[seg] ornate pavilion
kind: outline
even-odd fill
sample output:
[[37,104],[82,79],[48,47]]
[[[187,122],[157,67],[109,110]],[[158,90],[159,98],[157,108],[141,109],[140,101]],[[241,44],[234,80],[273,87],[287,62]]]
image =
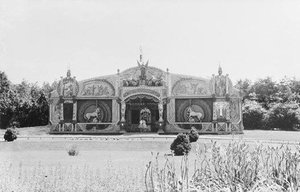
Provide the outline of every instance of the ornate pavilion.
[[66,78],[61,78],[56,90],[51,93],[50,98],[50,115],[51,133],[60,133],[64,134],[68,133],[89,134],[115,134],[129,132],[144,132],[171,133],[188,132],[193,126],[201,133],[215,133],[219,134],[234,133],[243,133],[243,128],[241,106],[241,97],[238,90],[234,88],[231,81],[227,75],[223,75],[220,66],[217,75],[212,75],[211,79],[207,79],[184,75],[173,74],[148,65],[148,61],[144,63],[142,53],[137,62],[138,66],[130,68],[124,71],[111,75],[98,77],[80,81],[71,76],[70,70],[68,70]]

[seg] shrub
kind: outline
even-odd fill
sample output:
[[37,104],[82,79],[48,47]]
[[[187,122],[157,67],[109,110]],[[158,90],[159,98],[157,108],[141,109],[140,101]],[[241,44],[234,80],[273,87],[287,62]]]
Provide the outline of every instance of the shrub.
[[69,151],[67,151],[69,156],[77,156],[79,154],[79,150],[77,146],[78,145],[71,145],[68,150]]
[[260,129],[264,128],[265,122],[264,122],[266,111],[261,105],[255,101],[245,100],[245,102],[242,109],[243,113],[243,121],[245,129]]
[[189,137],[189,139],[190,143],[195,142],[198,140],[199,136],[197,129],[194,127],[192,127],[191,130],[188,135]]
[[173,152],[175,156],[180,156],[185,155],[189,153],[191,149],[191,145],[189,140],[189,136],[185,134],[181,133],[177,135],[177,136],[174,140],[170,147],[171,151]]
[[278,104],[274,104],[267,113],[266,116],[267,126],[271,128],[278,128],[276,127],[286,130],[292,130],[293,126],[294,125],[300,122],[300,112],[299,105],[296,103],[276,103]]
[[10,142],[15,140],[16,138],[17,140],[17,136],[16,133],[14,129],[8,128],[5,133],[4,136],[4,140]]

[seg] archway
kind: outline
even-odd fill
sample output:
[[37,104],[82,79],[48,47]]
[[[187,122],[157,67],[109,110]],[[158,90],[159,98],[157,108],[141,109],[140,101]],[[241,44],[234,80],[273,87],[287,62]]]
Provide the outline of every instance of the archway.
[[125,130],[128,132],[141,132],[145,131],[150,132],[158,132],[159,111],[158,107],[159,101],[158,99],[150,95],[142,94],[137,94],[139,95],[134,95],[129,97],[125,99],[126,105],[126,110],[125,115],[126,125]]

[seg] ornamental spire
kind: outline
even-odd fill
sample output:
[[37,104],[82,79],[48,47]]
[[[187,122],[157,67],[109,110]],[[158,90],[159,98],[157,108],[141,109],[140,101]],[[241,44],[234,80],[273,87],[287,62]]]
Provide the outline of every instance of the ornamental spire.
[[222,69],[219,61],[218,73],[220,77],[222,74]]
[[141,45],[139,49],[140,49],[140,63],[143,63],[143,53]]

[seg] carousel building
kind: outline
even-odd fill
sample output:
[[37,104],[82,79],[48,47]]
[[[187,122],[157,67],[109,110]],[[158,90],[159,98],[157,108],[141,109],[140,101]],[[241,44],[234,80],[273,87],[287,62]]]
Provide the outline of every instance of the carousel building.
[[241,99],[239,91],[233,86],[231,81],[227,75],[223,75],[220,67],[217,75],[214,75],[209,79],[184,75],[173,74],[148,65],[148,61],[144,63],[142,54],[139,56],[138,65],[113,75],[104,76],[78,81],[71,74],[69,69],[66,77],[61,79],[56,90],[51,93],[50,98],[50,115],[51,133],[72,134],[119,134],[129,132],[152,132],[169,134],[189,131],[193,126],[201,133],[215,133],[219,134],[234,133],[243,133],[243,128],[241,106]]

